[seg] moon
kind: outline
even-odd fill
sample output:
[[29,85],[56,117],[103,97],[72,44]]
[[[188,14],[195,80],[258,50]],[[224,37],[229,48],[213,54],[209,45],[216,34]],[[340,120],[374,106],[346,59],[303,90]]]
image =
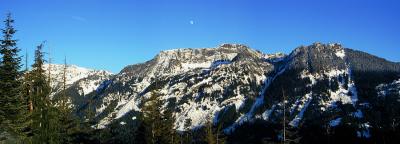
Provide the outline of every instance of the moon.
[[192,25],[195,23],[193,22],[195,21],[191,20],[188,22]]

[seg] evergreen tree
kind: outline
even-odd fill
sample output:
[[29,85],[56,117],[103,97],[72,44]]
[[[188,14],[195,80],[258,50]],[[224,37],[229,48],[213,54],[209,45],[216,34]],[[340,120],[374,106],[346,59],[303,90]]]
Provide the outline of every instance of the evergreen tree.
[[24,100],[22,96],[21,90],[22,86],[20,78],[21,78],[20,63],[21,59],[18,55],[19,49],[16,45],[17,39],[16,41],[13,37],[16,31],[13,26],[14,21],[9,12],[5,21],[5,27],[2,31],[3,37],[0,41],[0,52],[1,56],[0,65],[0,133],[2,133],[2,130],[13,135],[24,136],[23,132],[27,126],[25,121],[26,119],[26,105],[24,105]]
[[22,94],[24,102],[24,106],[27,108],[23,111],[25,112],[25,117],[26,128],[24,132],[25,132],[29,139],[25,139],[28,141],[32,140],[30,139],[33,134],[32,132],[32,128],[30,127],[32,122],[31,116],[33,109],[32,99],[31,94],[31,89],[30,76],[28,68],[28,54],[26,54],[25,57],[25,69],[23,72],[22,90]]
[[154,144],[164,143],[169,144],[179,143],[179,138],[174,128],[175,119],[173,115],[173,110],[166,108],[163,113],[161,111],[163,108],[163,102],[160,98],[160,95],[158,91],[151,93],[151,97],[145,101],[142,111],[142,116],[140,116],[142,123],[139,127],[136,133],[136,137],[137,136],[145,135],[145,143]]
[[137,122],[138,124],[137,129],[138,130],[134,131],[134,143],[137,144],[145,144],[146,142],[146,137],[145,139],[146,131],[146,126],[145,126],[143,113],[139,113],[138,117],[137,115],[138,122]]
[[77,141],[79,133],[81,133],[81,130],[85,130],[80,128],[79,122],[77,118],[73,115],[73,111],[72,107],[70,103],[68,103],[68,96],[66,92],[66,86],[67,76],[66,78],[67,71],[67,67],[66,58],[64,61],[63,75],[62,78],[62,93],[60,98],[58,99],[57,104],[57,111],[59,112],[58,117],[60,130],[59,132],[61,139],[62,143],[72,143]]
[[30,73],[30,81],[32,89],[31,90],[33,110],[32,113],[32,127],[34,135],[33,138],[34,142],[47,143],[59,143],[60,139],[60,135],[58,132],[60,128],[59,126],[59,122],[57,118],[58,114],[58,110],[55,108],[50,100],[50,85],[49,85],[45,75],[45,70],[43,69],[44,59],[44,55],[42,51],[43,43],[36,48],[35,53],[35,60],[32,66],[32,70]]
[[92,105],[93,101],[92,98],[89,97],[87,100],[87,107],[85,113],[85,121],[89,124],[95,124],[94,119],[94,114],[95,116],[94,112],[93,103]]
[[173,116],[173,112],[170,108],[166,108],[164,111],[164,112],[162,115],[163,118],[162,119],[163,126],[162,135],[162,141],[170,144],[174,144],[179,143],[179,137],[174,128],[175,117]]
[[159,100],[159,95],[160,96],[158,92],[153,92],[148,100],[144,103],[143,112],[143,122],[145,129],[144,136],[145,134],[146,139],[146,143],[151,144],[161,143],[162,141],[163,127],[162,119],[163,119],[162,115],[160,111],[162,108],[162,102],[163,101]]
[[190,119],[186,119],[184,125],[185,132],[184,133],[183,143],[192,143],[193,139],[192,134],[192,129],[191,131],[190,127],[192,124],[192,120]]
[[223,134],[221,130],[223,124],[218,124],[215,128],[214,126],[211,120],[210,122],[210,119],[212,118],[207,117],[208,120],[205,125],[205,136],[204,140],[209,144],[224,144],[226,140],[223,136]]
[[217,144],[217,139],[214,133],[213,126],[212,122],[211,121],[207,121],[207,123],[205,125],[205,130],[206,134],[205,137],[205,141],[209,144]]

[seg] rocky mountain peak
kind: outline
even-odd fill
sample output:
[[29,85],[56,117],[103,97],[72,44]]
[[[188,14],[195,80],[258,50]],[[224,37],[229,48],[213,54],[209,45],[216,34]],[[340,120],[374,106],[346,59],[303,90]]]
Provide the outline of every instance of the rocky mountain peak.
[[196,60],[201,60],[201,59],[205,60],[206,58],[203,57],[211,57],[215,59],[222,59],[226,57],[223,57],[231,54],[236,53],[236,54],[245,52],[256,53],[260,53],[262,52],[258,52],[251,49],[247,46],[240,44],[222,44],[217,47],[213,48],[190,48],[176,49],[161,51],[156,57],[156,59],[168,59],[189,60],[191,59]]
[[[222,63],[228,63],[236,61],[243,61],[245,60],[258,61],[262,60],[263,55],[261,52],[257,51],[251,49],[246,46],[238,44],[223,44],[218,47],[212,48],[201,48],[197,49],[189,48],[168,50],[162,51],[153,59],[145,63],[141,64],[134,65],[126,67],[122,72],[131,74],[136,73],[133,75],[140,75],[144,76],[144,74],[158,76],[176,74],[194,70],[205,69],[209,69]],[[143,67],[140,69],[134,69],[134,68]]]
[[249,49],[249,47],[243,44],[232,44],[227,43],[219,45],[218,49],[219,48],[223,48],[238,49]]

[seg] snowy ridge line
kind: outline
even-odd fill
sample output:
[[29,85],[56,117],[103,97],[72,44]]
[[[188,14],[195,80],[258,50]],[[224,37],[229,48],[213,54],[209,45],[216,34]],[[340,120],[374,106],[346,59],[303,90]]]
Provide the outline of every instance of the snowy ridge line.
[[285,60],[286,55],[284,53],[278,52],[280,53],[272,54],[264,54],[263,58],[264,60],[265,61],[273,63],[279,62]]
[[[164,75],[172,75],[184,73],[198,68],[205,69],[210,69],[214,67],[219,67],[217,65],[228,64],[238,55],[238,51],[230,51],[226,53],[219,52],[221,48],[207,48],[203,49],[179,49],[163,51],[156,56],[157,62],[157,69],[168,69],[168,71],[162,72],[159,74]],[[218,53],[211,56],[204,57],[202,54],[206,54],[211,51]],[[171,64],[175,61],[177,61],[177,65]],[[199,52],[200,54],[195,54]]]

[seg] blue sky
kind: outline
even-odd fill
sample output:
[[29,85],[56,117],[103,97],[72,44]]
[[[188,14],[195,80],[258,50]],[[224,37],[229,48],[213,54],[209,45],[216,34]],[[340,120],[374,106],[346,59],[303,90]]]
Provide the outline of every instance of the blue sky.
[[47,40],[46,51],[50,51],[55,63],[62,63],[65,55],[70,63],[85,67],[108,70],[117,73],[126,65],[138,63],[149,60],[162,50],[178,48],[187,48],[214,47],[222,43],[239,43],[244,44],[267,53],[283,52],[288,53],[295,48],[301,45],[308,45],[317,41],[326,43],[331,42],[340,42],[346,47],[364,51],[396,62],[400,62],[400,2],[396,0],[0,0],[0,12],[3,20],[6,12],[11,12],[16,21],[15,27],[18,31],[16,37],[19,41],[18,45],[24,54],[26,48],[32,57],[34,48],[42,41]]

